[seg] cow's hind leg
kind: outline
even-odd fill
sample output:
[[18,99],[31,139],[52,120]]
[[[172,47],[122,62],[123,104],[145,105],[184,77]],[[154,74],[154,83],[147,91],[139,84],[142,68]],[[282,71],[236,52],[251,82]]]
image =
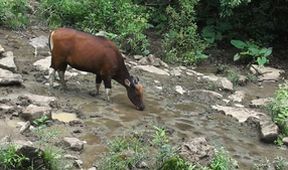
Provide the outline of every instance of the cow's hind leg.
[[65,73],[65,70],[59,70],[58,72],[57,70],[60,80],[60,82],[62,86],[63,90],[67,89],[66,82],[64,77]]
[[52,88],[53,88],[53,84],[55,80],[56,75],[55,74],[56,70],[55,72],[55,69],[51,68],[49,68],[49,87]]
[[106,95],[107,101],[110,101],[110,92],[112,87],[111,82],[111,77],[108,77],[103,79],[105,88]]
[[100,94],[99,91],[101,85],[102,79],[100,75],[96,75],[96,95],[99,95]]

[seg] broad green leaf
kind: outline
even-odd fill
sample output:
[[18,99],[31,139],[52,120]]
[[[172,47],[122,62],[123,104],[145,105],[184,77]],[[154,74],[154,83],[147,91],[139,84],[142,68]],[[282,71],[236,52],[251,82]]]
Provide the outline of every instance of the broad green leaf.
[[235,47],[239,49],[243,49],[248,45],[246,43],[240,40],[231,40],[230,43]]
[[253,47],[249,47],[248,50],[250,54],[250,55],[255,56],[259,56],[260,54],[260,50],[257,48]]
[[271,47],[267,49],[266,50],[264,54],[264,57],[267,57],[271,55],[272,53],[272,48]]
[[267,58],[265,57],[258,57],[257,60],[258,65],[262,66],[267,63],[269,62]]
[[236,53],[234,56],[233,60],[235,61],[239,60],[241,56],[240,57],[239,53]]

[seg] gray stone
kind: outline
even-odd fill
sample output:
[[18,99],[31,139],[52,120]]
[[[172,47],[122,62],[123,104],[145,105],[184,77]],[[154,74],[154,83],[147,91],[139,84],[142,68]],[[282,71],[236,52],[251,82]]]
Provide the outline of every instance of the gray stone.
[[182,95],[186,92],[181,86],[178,85],[176,86],[175,87],[176,92]]
[[57,98],[55,97],[45,96],[33,94],[28,93],[26,94],[21,95],[17,98],[21,97],[19,98],[28,98],[33,104],[41,106],[49,106],[51,102],[53,102],[57,100]]
[[22,134],[29,129],[30,125],[31,125],[30,121],[28,121],[24,123],[20,129],[20,134]]
[[96,167],[92,167],[87,170],[97,170],[97,168]]
[[41,71],[45,71],[49,70],[51,63],[51,56],[49,56],[43,59],[41,59],[33,63],[34,66]]
[[169,65],[163,61],[161,59],[160,63],[160,67],[161,66],[165,68],[169,68]]
[[288,137],[284,137],[282,140],[284,145],[285,144],[287,147],[288,145]]
[[258,98],[260,99],[255,99],[251,101],[250,106],[253,107],[258,107],[265,106],[271,102],[273,100],[270,98]]
[[213,75],[205,75],[201,77],[204,79],[210,81],[214,83],[220,88],[224,89],[225,90],[233,91],[233,83],[225,77],[220,77]]
[[36,119],[38,119],[45,115],[50,119],[51,119],[51,109],[50,107],[42,106],[38,106],[31,104],[25,108],[20,115],[20,117],[21,117],[26,120],[28,121],[32,121]]
[[40,36],[32,39],[31,38],[29,44],[33,46],[35,48],[44,48],[48,46],[48,37],[43,35]]
[[0,55],[5,52],[5,51],[1,44],[0,45]]
[[0,112],[1,110],[6,112],[12,110],[13,110],[13,108],[15,107],[4,104],[0,104]]
[[23,82],[22,76],[19,74],[15,74],[8,70],[2,69],[0,67],[0,86],[15,85],[21,85]]
[[235,93],[227,97],[229,98],[229,99],[235,102],[242,102],[245,97],[245,92],[243,91],[236,91]]
[[74,163],[76,167],[81,168],[82,168],[83,162],[82,160],[75,160]]
[[247,84],[248,80],[248,78],[247,77],[243,75],[239,75],[239,77],[238,81],[239,85],[243,86]]
[[64,158],[71,160],[75,160],[80,159],[78,157],[73,155],[67,154],[66,155],[65,153]]
[[189,69],[187,69],[186,74],[190,76],[201,76],[201,77],[205,75],[202,73],[200,73],[196,71]]
[[143,58],[145,56],[139,55],[134,55],[133,57],[135,60],[139,60]]
[[81,151],[84,147],[85,142],[73,137],[65,137],[64,139],[64,143],[69,146],[71,150],[77,151]]
[[202,89],[198,89],[200,90],[195,90],[189,91],[189,95],[194,95],[192,94],[199,93],[203,95],[204,96],[208,96],[206,95],[212,96],[219,99],[223,98],[223,95],[214,91]]
[[231,81],[224,77],[219,77],[219,79],[217,81],[219,85],[219,87],[223,88],[225,90],[233,91],[234,90],[233,85],[233,83]]
[[255,111],[251,109],[238,107],[232,107],[226,106],[214,105],[211,107],[215,110],[223,112],[226,115],[230,115],[235,118],[240,122],[245,122],[248,118],[252,117],[257,119],[255,120],[260,120],[260,117],[265,116],[265,114],[261,112]]
[[3,55],[4,57],[0,59],[0,67],[4,69],[7,69],[13,72],[14,72],[18,69],[17,68],[15,64],[14,59],[13,52],[9,51],[7,53],[6,51]]
[[261,74],[257,77],[260,78],[257,80],[262,81],[276,81],[280,79],[281,78],[280,75],[285,72],[284,70],[272,68],[273,67],[264,67],[264,66],[262,67],[257,65],[253,65],[250,67],[250,71],[254,74]]
[[260,123],[261,136],[261,140],[265,141],[266,142],[272,143],[276,140],[278,135],[279,135],[279,129],[277,125],[273,122],[271,121],[273,120],[264,118],[264,120],[261,120]]
[[210,164],[213,158],[214,154],[214,150],[213,146],[209,145],[207,141],[204,137],[198,137],[200,138],[196,138],[189,140],[189,141],[182,144],[180,148],[180,156],[192,164],[198,164],[198,163],[205,166]]
[[170,73],[172,76],[177,76],[177,77],[181,76],[182,72],[182,70],[178,67],[174,68],[170,71]]
[[143,66],[144,65],[137,65],[139,66],[134,66],[133,69],[140,70],[141,70],[152,73],[153,74],[164,75],[169,76],[169,73],[161,69],[154,66],[147,65]]
[[144,57],[137,62],[141,65],[148,65],[149,63],[149,61],[147,57]]

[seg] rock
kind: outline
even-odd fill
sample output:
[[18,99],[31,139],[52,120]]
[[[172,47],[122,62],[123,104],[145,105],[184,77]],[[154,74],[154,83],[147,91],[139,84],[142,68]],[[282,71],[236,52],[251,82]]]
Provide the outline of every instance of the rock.
[[169,73],[165,71],[154,66],[147,65],[143,66],[144,65],[137,65],[139,66],[135,66],[132,68],[139,70],[141,70],[152,73],[153,74],[164,75],[169,76]]
[[287,147],[288,145],[288,137],[284,137],[282,140],[284,145],[285,144]]
[[7,53],[6,51],[3,55],[4,57],[0,59],[0,67],[4,69],[7,69],[13,72],[14,72],[18,69],[17,68],[15,64],[14,59],[13,52],[9,51]]
[[49,106],[51,102],[53,102],[57,100],[57,98],[56,97],[44,96],[40,95],[32,94],[27,93],[27,94],[20,95],[18,98],[18,99],[21,98],[26,98],[31,101],[34,105],[43,106]]
[[65,137],[64,139],[64,143],[69,146],[71,150],[77,151],[81,151],[84,147],[85,142],[73,137]]
[[20,115],[20,117],[21,117],[26,120],[28,121],[32,121],[36,119],[38,119],[45,115],[50,119],[51,119],[51,109],[50,107],[42,106],[38,106],[31,104],[29,106],[24,109]]
[[257,80],[262,81],[276,81],[280,79],[280,75],[285,72],[284,71],[284,70],[272,68],[273,67],[264,67],[264,66],[262,67],[257,65],[253,65],[250,67],[250,71],[254,74],[261,74],[257,77],[260,78]]
[[139,55],[134,55],[133,57],[135,60],[139,60],[143,58],[145,56]]
[[2,69],[0,67],[0,86],[15,85],[21,85],[23,82],[22,76],[19,74],[15,74],[8,70]]
[[240,108],[244,108],[245,106],[241,104],[237,103],[234,103],[234,106]]
[[31,124],[30,121],[28,121],[24,123],[20,129],[20,134],[22,134],[27,130],[28,130]]
[[136,164],[136,168],[143,169],[149,169],[149,167],[147,163],[143,161],[141,161]]
[[5,51],[1,44],[0,45],[0,55],[5,52]]
[[210,164],[213,158],[214,154],[214,150],[213,146],[209,145],[207,141],[204,137],[198,137],[200,138],[195,138],[186,142],[181,145],[179,155],[184,159],[192,164],[198,164],[198,163],[205,166]]
[[224,77],[219,77],[219,79],[217,81],[219,85],[219,87],[223,88],[225,90],[233,91],[234,87],[233,89],[233,83],[231,81]]
[[149,61],[147,57],[144,57],[137,62],[141,65],[148,65],[149,63]]
[[247,84],[248,80],[248,78],[247,77],[243,75],[239,75],[238,84],[241,86],[243,86]]
[[176,86],[175,87],[176,92],[182,95],[186,92],[181,86],[178,85]]
[[226,90],[233,91],[233,83],[231,81],[224,77],[220,77],[213,75],[205,75],[201,77],[203,78],[203,79],[214,82],[218,87],[223,89]]
[[15,107],[4,104],[0,104],[0,111],[8,112],[13,110],[14,108]]
[[260,99],[255,99],[251,101],[250,106],[253,107],[258,107],[265,106],[270,103],[272,99],[270,98],[258,98]]
[[205,75],[202,73],[200,73],[196,71],[189,69],[187,69],[186,74],[190,76],[201,76],[201,77]]
[[271,119],[265,119],[260,121],[261,138],[264,142],[272,143],[276,140],[278,135],[279,135],[279,129],[277,125],[273,122],[272,121]]
[[182,72],[182,70],[178,67],[175,68],[170,71],[170,74],[173,76],[181,76]]
[[155,88],[159,90],[163,90],[163,87],[161,86],[155,86]]
[[65,153],[64,158],[71,160],[75,160],[80,159],[78,157],[73,155],[67,154],[66,155]]
[[161,59],[160,61],[160,66],[164,67],[165,68],[169,68],[169,65],[163,61]]
[[41,71],[45,71],[49,70],[51,63],[51,56],[49,56],[43,59],[41,59],[33,63],[34,66]]
[[245,92],[243,91],[236,91],[235,93],[227,97],[230,99],[235,102],[242,102],[245,97]]
[[129,61],[127,62],[133,66],[136,66],[137,64],[137,63],[133,61]]
[[97,170],[97,168],[96,167],[92,167],[87,170]]
[[224,112],[225,115],[230,115],[235,118],[240,122],[245,122],[249,117],[253,117],[257,119],[255,120],[260,120],[260,117],[265,115],[264,113],[255,111],[251,109],[245,108],[232,107],[226,106],[214,105],[211,107],[215,110],[219,111]]
[[195,90],[189,91],[189,95],[193,95],[193,97],[196,93],[199,94],[200,94],[204,96],[212,96],[219,99],[223,98],[223,95],[214,91],[207,90],[201,89],[197,90]]
[[48,37],[46,36],[41,35],[41,36],[31,39],[30,40],[29,44],[33,46],[35,48],[44,48],[48,46]]
[[76,160],[75,159],[74,164],[77,168],[82,168],[83,162],[82,160]]

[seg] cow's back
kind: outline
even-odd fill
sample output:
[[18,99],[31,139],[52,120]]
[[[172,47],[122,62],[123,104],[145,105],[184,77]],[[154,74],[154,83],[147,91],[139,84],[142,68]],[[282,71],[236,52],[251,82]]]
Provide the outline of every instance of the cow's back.
[[103,72],[112,74],[118,69],[117,66],[122,65],[123,59],[119,51],[113,42],[103,37],[94,36],[87,33],[77,31],[72,29],[66,28],[60,28],[51,33],[51,39],[53,42],[51,44],[52,57],[67,63],[74,68],[84,71],[86,71],[98,74],[105,73]]

